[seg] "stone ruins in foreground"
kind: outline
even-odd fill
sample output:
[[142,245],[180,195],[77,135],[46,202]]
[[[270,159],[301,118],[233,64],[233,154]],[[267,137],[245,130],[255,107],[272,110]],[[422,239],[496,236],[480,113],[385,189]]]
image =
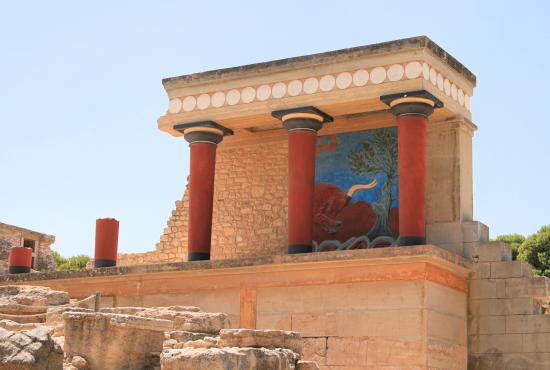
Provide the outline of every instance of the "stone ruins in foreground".
[[[475,75],[427,37],[418,37],[344,50],[170,78],[163,81],[169,99],[167,112],[158,120],[159,129],[190,144],[190,179],[182,200],[178,201],[154,252],[118,255],[103,244],[101,262],[118,266],[77,271],[2,275],[0,285],[38,285],[69,293],[59,308],[24,309],[30,315],[51,320],[52,335],[39,328],[13,333],[20,324],[6,323],[4,337],[17,338],[12,353],[30,353],[26,346],[50,348],[47,356],[58,363],[63,356],[54,337],[64,333],[66,366],[110,369],[160,367],[164,369],[269,369],[318,368],[325,370],[396,369],[546,369],[550,368],[550,284],[547,278],[533,277],[528,263],[512,260],[509,246],[489,240],[489,228],[473,218],[472,139],[475,129],[470,104],[476,83]],[[101,309],[86,311],[86,298],[100,292]],[[122,353],[136,353],[130,365],[120,365],[129,359]],[[297,365],[297,359],[317,362]]]

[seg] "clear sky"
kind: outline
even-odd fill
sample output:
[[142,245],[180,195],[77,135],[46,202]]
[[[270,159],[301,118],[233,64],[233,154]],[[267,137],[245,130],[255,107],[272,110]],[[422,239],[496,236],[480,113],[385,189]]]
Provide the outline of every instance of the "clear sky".
[[345,48],[426,34],[475,73],[479,81],[471,102],[473,119],[479,128],[474,139],[474,217],[490,226],[492,235],[515,232],[527,234],[550,222],[550,121],[547,109],[550,103],[550,33],[548,25],[549,2],[543,1],[281,1],[20,1],[0,2],[0,221],[56,235],[54,248],[66,256],[83,253],[93,255],[95,218],[115,217],[121,221],[119,252],[153,251],[177,199],[182,197],[188,171],[188,151],[186,142],[157,130],[155,120],[167,110],[167,99],[160,80],[165,77]]

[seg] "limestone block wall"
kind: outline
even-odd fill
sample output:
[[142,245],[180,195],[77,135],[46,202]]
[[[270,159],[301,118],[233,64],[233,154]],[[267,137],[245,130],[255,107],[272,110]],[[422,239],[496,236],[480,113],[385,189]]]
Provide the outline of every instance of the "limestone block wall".
[[[265,256],[286,253],[287,223],[287,140],[279,140],[268,144],[255,143],[240,147],[224,148],[222,143],[218,148],[216,168],[211,259],[223,259]],[[427,162],[427,240],[429,244],[434,244],[463,255],[463,243],[484,240],[484,229],[477,224],[469,225],[472,219],[472,184],[471,143],[475,125],[463,119],[430,123],[428,133]],[[187,224],[188,206],[186,189],[182,199],[177,202],[154,252],[119,255],[119,265],[183,261],[187,259]],[[474,236],[471,231],[476,228],[478,233]]]
[[550,302],[550,279],[543,277],[532,277],[532,267],[524,261],[512,261],[510,247],[502,242],[489,242],[487,243],[473,243],[467,247],[467,255],[473,259],[474,272],[469,283],[468,337],[469,369],[473,370],[490,369],[550,369],[550,310],[547,306]]

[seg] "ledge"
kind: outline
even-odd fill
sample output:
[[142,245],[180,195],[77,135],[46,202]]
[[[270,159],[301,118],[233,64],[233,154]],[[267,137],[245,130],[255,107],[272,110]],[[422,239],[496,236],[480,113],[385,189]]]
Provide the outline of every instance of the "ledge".
[[381,265],[385,264],[410,263],[430,260],[437,260],[438,267],[455,271],[466,277],[470,270],[469,262],[464,258],[442,248],[430,245],[420,245],[422,246],[393,247],[357,250],[322,252],[293,255],[281,255],[253,258],[184,262],[102,268],[79,271],[61,271],[11,275],[0,275],[0,285],[53,280],[74,279],[82,279],[98,277],[119,277],[133,275],[155,274],[179,271],[179,272],[194,271],[209,272],[238,269],[263,267],[263,269],[288,268],[295,266],[302,268],[307,265],[314,266],[325,264],[345,263],[351,265],[356,263]]
[[167,89],[175,85],[202,83],[213,80],[237,78],[253,74],[260,74],[269,71],[290,69],[344,60],[402,50],[425,48],[431,51],[448,65],[473,84],[476,85],[476,76],[462,64],[429,38],[426,35],[408,38],[344,49],[321,53],[241,66],[237,67],[214,70],[163,79],[163,84]]

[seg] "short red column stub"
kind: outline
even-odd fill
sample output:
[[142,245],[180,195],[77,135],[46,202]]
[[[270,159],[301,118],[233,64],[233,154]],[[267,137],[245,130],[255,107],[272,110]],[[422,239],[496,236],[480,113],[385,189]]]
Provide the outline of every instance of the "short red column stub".
[[119,227],[119,221],[113,218],[101,218],[96,220],[95,250],[94,263],[94,267],[105,267],[116,266],[118,245]]
[[10,274],[24,273],[28,273],[31,271],[32,263],[32,254],[33,252],[31,248],[19,247],[11,247],[9,251],[9,255],[8,268]]

